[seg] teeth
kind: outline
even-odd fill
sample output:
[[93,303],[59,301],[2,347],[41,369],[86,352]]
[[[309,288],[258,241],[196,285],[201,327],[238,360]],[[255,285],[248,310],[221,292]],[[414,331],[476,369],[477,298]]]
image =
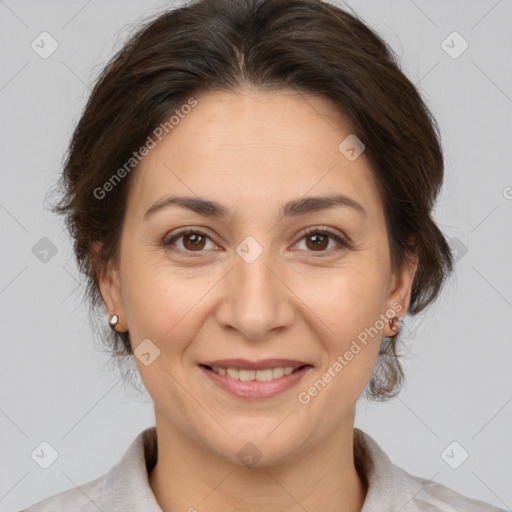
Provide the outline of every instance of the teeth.
[[272,369],[272,377],[275,378],[279,378],[283,376],[284,374],[284,368],[276,368]]
[[289,375],[294,371],[294,367],[282,367],[260,370],[250,370],[231,368],[212,367],[212,370],[216,373],[222,375],[226,375],[231,378],[243,381],[251,381],[255,380],[264,382],[265,381],[269,381],[280,378],[284,375]]
[[256,371],[252,370],[241,370],[238,370],[239,377],[238,375],[239,380],[244,381],[249,381],[254,380],[256,375]]
[[227,370],[227,376],[234,379],[239,379],[239,369],[229,368]]
[[273,377],[272,369],[267,369],[263,370],[259,370],[255,372],[255,377],[257,381],[270,381],[274,378]]

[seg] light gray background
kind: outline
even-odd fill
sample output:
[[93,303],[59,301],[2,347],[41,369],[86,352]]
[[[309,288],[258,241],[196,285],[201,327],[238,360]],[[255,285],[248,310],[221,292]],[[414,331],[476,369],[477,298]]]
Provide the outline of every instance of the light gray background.
[[[408,380],[399,398],[384,404],[359,403],[356,425],[375,438],[395,463],[412,473],[445,484],[462,493],[510,510],[512,503],[512,340],[512,274],[509,266],[512,259],[512,200],[511,145],[512,137],[511,0],[454,1],[369,0],[348,2],[350,6],[384,37],[399,54],[405,73],[419,86],[441,127],[446,157],[446,182],[435,216],[445,234],[468,249],[457,263],[456,275],[435,307],[422,317],[405,321],[410,357],[404,362]],[[95,350],[84,304],[80,302],[81,281],[62,222],[43,208],[44,195],[58,176],[65,148],[97,73],[128,35],[128,25],[173,3],[158,1],[37,1],[0,0],[0,51],[1,165],[0,216],[2,245],[0,283],[1,338],[0,407],[0,511],[14,511],[103,474],[116,464],[138,432],[154,423],[152,405],[125,392],[117,373],[109,371],[108,356]],[[60,453],[56,462],[44,471],[29,456],[42,441],[47,441]],[[43,59],[30,48],[33,40],[43,31],[48,31],[60,46],[48,59]],[[450,468],[440,454],[455,439],[470,455],[458,469]],[[455,30],[469,43],[469,48],[455,60],[440,45]],[[58,253],[44,264],[31,251],[40,238],[47,237],[57,246]]]

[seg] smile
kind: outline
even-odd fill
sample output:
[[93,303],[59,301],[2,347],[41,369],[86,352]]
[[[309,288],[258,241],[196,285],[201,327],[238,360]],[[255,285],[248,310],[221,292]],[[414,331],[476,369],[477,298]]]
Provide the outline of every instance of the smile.
[[282,360],[268,360],[257,362],[251,362],[244,360],[227,360],[198,364],[204,375],[220,389],[238,398],[249,399],[262,399],[274,397],[294,387],[313,366],[304,362],[280,359]]
[[258,370],[249,370],[234,368],[212,367],[211,370],[216,373],[222,375],[227,375],[229,378],[242,381],[251,381],[256,380],[262,382],[266,382],[274,380],[290,374],[297,370],[292,367],[281,367]]

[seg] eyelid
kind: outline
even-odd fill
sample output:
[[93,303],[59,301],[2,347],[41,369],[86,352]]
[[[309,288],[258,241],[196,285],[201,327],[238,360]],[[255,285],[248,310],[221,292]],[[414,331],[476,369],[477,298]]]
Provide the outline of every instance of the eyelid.
[[[300,233],[297,240],[293,245],[297,245],[305,237],[310,234],[322,234],[330,237],[336,241],[342,247],[333,248],[322,251],[318,251],[318,255],[327,254],[343,249],[349,249],[353,247],[352,241],[344,234],[339,233],[332,228],[319,225],[321,226],[311,226],[303,229]],[[173,241],[180,238],[185,235],[190,234],[198,234],[206,238],[216,245],[217,245],[209,234],[205,230],[205,228],[196,228],[190,225],[189,227],[178,229],[170,238],[166,237],[163,242],[164,246],[171,246]],[[182,249],[177,248],[176,250],[192,254],[197,253],[198,255],[207,251],[185,251]],[[306,251],[315,254],[316,251]]]
[[[204,228],[200,227],[197,228],[193,226],[188,227],[179,229],[175,232],[173,232],[172,236],[168,236],[164,237],[163,242],[163,246],[168,246],[172,245],[171,242],[180,238],[185,235],[190,234],[198,234],[206,238],[216,245],[213,239]],[[195,251],[199,254],[206,251]],[[194,251],[184,251],[190,253],[194,253]]]
[[[304,237],[310,234],[323,234],[328,236],[334,239],[344,248],[352,248],[353,244],[350,238],[345,234],[327,226],[323,226],[314,226],[306,228],[301,232],[297,241],[294,245],[301,241]],[[325,251],[319,251],[318,254],[329,254],[333,251],[336,251],[340,247],[332,249]],[[315,251],[308,251],[312,253],[315,253]]]

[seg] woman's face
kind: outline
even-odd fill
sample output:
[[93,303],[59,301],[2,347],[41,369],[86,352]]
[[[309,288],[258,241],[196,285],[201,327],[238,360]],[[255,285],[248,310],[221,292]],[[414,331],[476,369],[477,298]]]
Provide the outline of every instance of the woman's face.
[[[382,336],[394,335],[386,319],[406,313],[415,266],[411,264],[399,275],[392,274],[383,207],[365,155],[350,150],[350,139],[339,149],[352,130],[328,99],[285,92],[243,92],[236,95],[219,91],[197,98],[198,104],[152,149],[133,173],[121,239],[119,269],[112,268],[100,284],[109,312],[119,314],[118,331],[129,330],[140,375],[154,402],[157,423],[179,432],[226,460],[240,463],[246,454],[262,465],[288,460],[311,449],[343,429],[352,428],[356,401],[366,386],[376,362]],[[191,208],[171,202],[157,210],[154,206],[171,196],[187,197]],[[343,195],[347,200],[326,206],[316,199]],[[203,365],[223,367],[217,373]]]

